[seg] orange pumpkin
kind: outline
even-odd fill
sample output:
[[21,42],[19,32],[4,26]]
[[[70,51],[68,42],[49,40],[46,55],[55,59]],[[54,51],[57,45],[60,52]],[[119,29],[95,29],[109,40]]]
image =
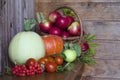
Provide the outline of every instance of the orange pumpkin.
[[61,37],[54,35],[45,35],[47,36],[43,36],[42,38],[44,42],[46,51],[46,56],[47,56],[55,54],[60,54],[62,52],[64,43]]

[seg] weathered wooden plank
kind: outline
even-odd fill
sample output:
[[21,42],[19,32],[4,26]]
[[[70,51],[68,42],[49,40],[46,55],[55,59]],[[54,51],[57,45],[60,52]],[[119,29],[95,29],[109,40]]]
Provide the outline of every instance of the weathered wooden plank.
[[[95,77],[106,78],[112,78],[114,80],[114,78],[120,78],[120,60],[96,60],[97,62],[97,64],[93,66],[89,66],[87,65],[85,66],[85,70],[83,74],[83,76]],[[97,78],[96,80],[98,80]]]
[[[2,23],[0,22],[0,66],[2,61],[1,60],[2,56],[1,55],[2,54],[1,47],[1,42],[2,34],[1,36],[2,31],[1,26],[2,28]],[[1,65],[0,67],[0,73],[1,71]],[[1,21],[1,17],[0,20]]]
[[78,2],[60,2],[62,3],[51,2],[47,3],[43,2],[36,2],[36,11],[39,11],[44,12],[45,16],[46,15],[50,12],[54,10],[58,7],[64,6],[68,6],[76,10],[77,12],[77,14],[79,14],[82,20],[120,20],[120,11],[119,13],[120,9],[120,2],[110,3],[106,3],[92,2],[88,3],[90,2],[82,2],[84,3]]
[[120,41],[111,41],[105,40],[107,41],[101,40],[96,40],[95,43],[99,43],[101,45],[95,48],[96,50],[96,54],[95,58],[98,59],[103,59],[108,60],[106,59],[110,60],[114,59],[115,60],[120,60],[119,48],[120,46]]
[[92,77],[86,76],[88,77],[85,76],[84,78],[83,76],[81,80],[120,80],[120,78],[106,78],[96,77]]
[[119,0],[43,0],[45,1],[41,0],[36,0],[36,2],[120,2]]
[[29,76],[22,77],[16,76],[7,76],[3,75],[5,76],[0,76],[0,80],[9,80],[7,79],[12,80],[80,80],[81,78],[82,73],[84,69],[84,64],[80,63],[75,63],[75,67],[74,67],[73,71],[59,72],[50,73],[44,72],[38,75],[31,76],[27,77]]
[[[1,60],[2,57],[1,54],[2,51],[1,50],[1,44],[2,32],[2,6],[3,2],[0,0],[0,66],[2,61]],[[1,65],[0,67],[0,73],[1,71]]]
[[116,22],[110,21],[83,21],[83,27],[86,33],[87,32],[93,34],[95,34],[97,36],[96,39],[102,39],[106,40],[104,39],[111,40],[120,40],[120,33],[119,35],[120,31],[120,26],[119,28],[120,22],[118,21],[114,21]]
[[[76,0],[76,2],[115,2],[120,2],[119,0]],[[61,2],[75,2],[74,0],[58,0]]]
[[[6,50],[8,49],[5,47],[7,45],[7,43],[4,43],[5,40],[7,42],[5,39],[8,39],[7,37],[5,37],[6,34],[5,33],[3,33],[4,31],[7,32],[6,26],[7,27],[7,24],[6,23],[9,22],[7,21],[7,16],[6,15],[8,14],[6,13],[7,12],[8,3],[5,4],[2,11],[2,16],[3,18],[2,19],[3,19],[2,21],[3,21],[3,24],[1,28],[2,28],[2,34],[1,35],[2,35],[2,40],[1,40],[1,55],[2,57],[1,57],[1,60],[2,62],[1,62],[1,66],[3,71],[3,67],[5,67],[5,65],[7,66],[8,63],[6,63],[6,61],[8,59],[8,57],[5,57],[8,54],[6,53],[7,51]],[[5,29],[6,29],[6,30]],[[5,48],[6,48],[6,49]],[[4,61],[4,62],[3,62]]]
[[[1,46],[2,50],[1,56],[2,54],[2,60],[1,58],[2,62],[2,63],[1,67],[2,65],[2,70],[4,70],[4,67],[9,65],[8,50],[9,43],[13,36],[17,33],[24,30],[23,29],[24,18],[30,18],[34,17],[34,4],[34,0],[29,0],[29,2],[26,1],[28,0],[24,1],[26,0],[16,0],[18,1],[14,0],[7,0],[2,12],[3,16],[3,20],[1,21],[3,21],[2,32],[2,39],[1,44],[2,42]],[[33,8],[29,8],[32,7],[33,7]],[[33,6],[32,4],[33,2]],[[25,10],[25,14],[24,12]]]
[[34,0],[24,0],[24,18],[34,18],[35,14],[34,15],[35,9],[35,5]]
[[[1,64],[1,27],[2,25],[1,20],[1,16],[2,8],[1,10],[2,5],[1,7],[2,1],[0,1],[0,66]],[[1,71],[1,65],[0,67],[0,73]]]
[[43,0],[45,1],[41,0],[35,0],[36,3],[43,2],[61,2],[58,0]]

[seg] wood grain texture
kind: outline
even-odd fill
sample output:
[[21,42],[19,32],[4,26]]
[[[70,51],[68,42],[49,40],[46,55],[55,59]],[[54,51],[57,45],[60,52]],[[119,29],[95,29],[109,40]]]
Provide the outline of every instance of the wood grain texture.
[[36,2],[120,2],[119,0],[43,0],[45,1],[41,0],[36,0]]
[[2,45],[1,43],[2,49],[2,55],[1,53],[2,57],[2,70],[5,70],[4,67],[9,65],[10,64],[8,56],[8,46],[11,39],[17,32],[22,30],[23,22],[22,18],[24,18],[20,15],[22,15],[21,8],[22,10],[21,4],[22,6],[21,0],[15,1],[17,0],[13,1],[15,0],[8,0],[5,5],[4,10],[3,8],[3,13],[2,14],[4,15],[2,16],[3,18],[2,34]]
[[[2,65],[2,70],[4,70],[4,67],[10,65],[10,62],[8,61],[10,61],[8,57],[8,49],[9,43],[13,37],[13,36],[17,34],[18,32],[23,31],[23,27],[24,19],[26,18],[30,18],[34,17],[34,4],[32,4],[33,0],[28,0],[30,1],[26,0],[16,0],[18,1],[14,0],[7,0],[2,12],[2,16],[3,20],[1,21],[3,21],[2,32],[1,48],[2,52],[1,50],[2,54],[1,52],[2,59],[1,57],[2,63],[2,64],[0,64],[1,65]],[[31,6],[32,8],[29,7]]]
[[96,39],[113,40],[120,40],[120,33],[119,35],[120,31],[120,26],[119,28],[120,22],[118,21],[114,21],[116,22],[110,21],[82,21],[84,30],[89,33],[94,34],[97,36]]
[[76,10],[77,12],[80,16],[82,20],[106,20],[111,21],[109,20],[116,21],[116,20],[119,21],[120,19],[120,11],[119,13],[120,9],[120,2],[111,3],[107,3],[103,2],[105,3],[99,2],[89,2],[91,3],[87,2],[82,2],[84,3],[78,2],[60,2],[62,3],[50,2],[47,3],[43,2],[36,2],[36,11],[40,11],[44,13],[46,15],[50,12],[61,6],[68,6]]
[[25,4],[24,5],[24,18],[34,18],[34,17],[35,13],[34,15],[35,11],[35,6],[34,2],[35,4],[34,0],[23,0]]
[[114,80],[114,78],[116,78],[120,78],[119,74],[120,76],[120,60],[96,60],[97,62],[97,64],[93,66],[90,66],[86,65],[85,70],[83,74],[83,76],[95,77],[106,78],[113,78],[113,79]]
[[113,41],[103,40],[105,41],[101,40],[96,40],[95,43],[99,43],[101,45],[95,48],[96,50],[96,55],[95,57],[96,59],[100,59],[107,60],[105,59],[109,60],[113,60],[111,59],[116,60],[120,60],[119,47],[120,49],[120,41]]
[[75,64],[75,66],[73,70],[73,71],[60,72],[56,73],[51,73],[43,72],[42,74],[38,75],[31,76],[27,77],[28,76],[23,77],[13,76],[0,76],[0,80],[9,80],[7,79],[12,80],[81,80],[82,71],[84,70],[84,64],[80,63],[76,63],[78,64]]
[[[1,48],[1,44],[2,34],[1,36],[2,32],[2,13],[1,15],[2,11],[2,1],[0,0],[0,66],[2,61],[1,58],[2,58],[1,54],[2,54]],[[1,65],[0,67],[0,72],[1,70]]]
[[86,76],[88,77],[84,76],[80,79],[83,80],[120,80],[120,78],[104,78],[98,77],[94,77]]

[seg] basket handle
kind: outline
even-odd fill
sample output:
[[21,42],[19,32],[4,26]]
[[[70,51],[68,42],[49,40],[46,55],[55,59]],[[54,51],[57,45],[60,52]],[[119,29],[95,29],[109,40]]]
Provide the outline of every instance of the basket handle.
[[80,37],[79,36],[80,40],[79,42],[81,42],[83,35],[83,29],[82,22],[79,15],[78,15],[76,10],[70,7],[66,6],[61,6],[63,7],[59,7],[54,10],[57,11],[61,9],[66,8],[72,10],[76,16],[78,20],[80,27],[81,30]]

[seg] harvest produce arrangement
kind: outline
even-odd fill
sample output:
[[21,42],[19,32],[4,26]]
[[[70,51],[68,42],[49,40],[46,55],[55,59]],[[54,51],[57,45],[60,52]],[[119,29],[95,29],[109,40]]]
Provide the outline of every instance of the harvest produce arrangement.
[[[38,13],[37,14],[37,20],[35,19],[27,19],[23,22],[25,23],[24,28],[25,31],[17,33],[10,42],[8,52],[10,60],[13,64],[14,65],[10,67],[10,71],[9,71],[12,75],[21,76],[31,76],[37,74],[41,74],[44,72],[52,73],[54,72],[58,72],[69,71],[73,69],[75,65],[73,64],[76,62],[90,64],[94,64],[96,63],[94,59],[94,57],[96,53],[94,47],[98,46],[98,44],[96,43],[92,43],[92,42],[96,37],[96,36],[86,32],[83,29],[82,31],[82,26],[80,22],[77,20],[76,19],[76,15],[72,10],[64,8],[62,12],[62,13],[58,11],[54,11],[49,13],[48,18],[45,18],[44,14],[42,12]],[[36,33],[35,31],[31,31],[31,30],[36,24],[39,24],[40,34]],[[76,42],[68,41],[65,40],[70,38],[74,37],[73,39],[79,38],[80,40]]]

